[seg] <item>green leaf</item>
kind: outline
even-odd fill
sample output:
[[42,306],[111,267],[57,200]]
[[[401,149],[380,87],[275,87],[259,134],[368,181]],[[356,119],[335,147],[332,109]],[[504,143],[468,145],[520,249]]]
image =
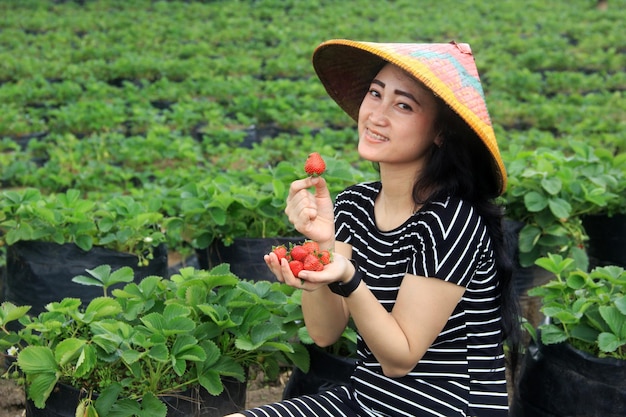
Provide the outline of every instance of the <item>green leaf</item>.
[[600,306],[599,309],[600,314],[617,338],[626,338],[626,315],[622,314],[617,307],[613,306]]
[[26,376],[27,382],[26,388],[28,396],[35,404],[39,408],[43,408],[47,399],[52,391],[58,380],[59,376],[59,369],[51,349],[41,346],[27,346],[18,356],[18,365]]
[[562,181],[557,177],[546,177],[541,180],[541,184],[542,188],[552,195],[556,195],[561,191],[562,187]]
[[5,301],[0,306],[0,328],[4,327],[10,322],[18,320],[27,314],[31,307],[29,306],[17,306],[11,302]]
[[28,396],[34,403],[37,408],[43,409],[47,400],[58,381],[58,374],[46,372],[29,375],[27,373],[27,384],[26,389]]
[[50,348],[42,346],[27,346],[18,354],[18,366],[26,373],[43,373],[45,372],[54,373],[58,371],[58,366],[53,352]]
[[203,361],[207,358],[205,351],[201,347],[197,345],[198,341],[193,337],[189,335],[181,335],[176,338],[172,347],[172,355],[178,359],[182,359],[194,361]]
[[83,348],[76,363],[76,367],[74,373],[75,376],[79,378],[84,376],[91,372],[95,368],[97,361],[97,356],[96,351],[92,345],[87,345],[83,347]]
[[107,297],[96,297],[90,301],[85,311],[84,318],[85,322],[90,322],[96,320],[100,320],[107,317],[113,317],[123,311],[121,306],[117,300]]
[[[127,398],[123,398],[118,400],[112,405],[110,411],[105,415],[108,417],[144,417],[142,410],[141,404],[136,400],[131,399]],[[164,417],[167,415],[165,414],[158,417]]]
[[519,236],[519,250],[522,252],[530,252],[535,246],[538,240],[541,235],[541,230],[537,227],[527,224],[521,229]]
[[548,306],[544,306],[541,310],[546,316],[557,319],[559,322],[567,324],[578,323],[582,314],[569,310],[560,306],[553,306],[555,307]]
[[621,314],[626,315],[626,295],[621,295],[623,296],[616,297],[614,301],[615,307],[619,310]]
[[117,399],[122,390],[122,385],[118,382],[113,382],[113,383],[101,391],[98,397],[95,402],[95,406],[97,411],[99,415],[104,416],[109,415],[109,412]]
[[175,320],[181,317],[186,317],[190,315],[191,309],[187,307],[181,305],[175,304],[170,304],[165,307],[163,312],[163,316],[167,322]]
[[167,414],[167,408],[165,404],[161,401],[151,392],[147,392],[143,397],[141,403],[142,408],[141,417],[165,417]]
[[71,360],[75,359],[81,353],[82,349],[85,344],[84,340],[73,338],[68,338],[63,340],[59,343],[55,349],[55,357],[56,361],[60,366],[64,366],[68,364]]
[[538,212],[542,210],[548,206],[548,200],[541,194],[535,191],[531,191],[524,195],[524,202],[527,209],[531,212]]
[[87,269],[86,272],[91,276],[86,276],[80,275],[73,278],[72,281],[80,284],[104,287],[108,288],[113,285],[120,283],[128,283],[133,281],[134,277],[134,271],[129,267],[122,267],[111,273],[111,265],[101,265],[93,269]]
[[559,219],[567,219],[570,217],[572,210],[572,205],[565,200],[561,198],[550,198],[548,202],[549,207],[551,212]]
[[206,389],[209,394],[216,396],[220,395],[223,391],[224,388],[222,383],[221,376],[219,372],[215,370],[208,370],[201,374],[198,379],[200,384]]
[[134,364],[135,363],[142,358],[143,354],[133,349],[125,349],[122,353],[121,357],[124,362],[130,365]]
[[297,367],[305,373],[308,373],[310,368],[310,359],[309,352],[303,344],[299,343],[293,345],[293,352],[285,352],[285,354],[294,364]]
[[550,344],[560,343],[567,340],[567,334],[560,328],[551,324],[547,324],[549,325],[544,325],[540,326],[541,332],[541,339],[543,343],[547,345]]
[[619,339],[615,334],[611,333],[601,333],[598,337],[598,346],[602,351],[607,353],[614,352],[622,346],[626,345],[626,339]]
[[161,362],[165,362],[169,360],[169,356],[170,354],[168,349],[165,343],[160,343],[151,347],[148,352],[148,356],[156,360]]
[[598,338],[600,332],[587,325],[581,323],[575,326],[573,326],[570,332],[571,337],[584,341],[591,344],[595,344]]

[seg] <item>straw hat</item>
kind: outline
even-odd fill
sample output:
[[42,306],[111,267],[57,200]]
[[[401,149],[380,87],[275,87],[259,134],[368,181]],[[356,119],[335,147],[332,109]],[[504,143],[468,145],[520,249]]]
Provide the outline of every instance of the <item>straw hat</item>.
[[494,161],[494,174],[500,187],[499,194],[503,193],[506,188],[507,175],[499,150],[487,108],[482,87],[470,46],[462,43],[409,44],[397,43],[374,43],[337,39],[325,42],[318,46],[313,55],[313,65],[318,76],[329,94],[350,117],[357,121],[360,105],[374,77],[386,62],[393,63],[420,81],[446,102],[477,134],[485,144]]

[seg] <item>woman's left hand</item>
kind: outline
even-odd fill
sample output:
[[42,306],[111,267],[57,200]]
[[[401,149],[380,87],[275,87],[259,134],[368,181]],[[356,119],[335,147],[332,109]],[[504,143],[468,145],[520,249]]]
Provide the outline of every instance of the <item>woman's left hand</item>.
[[322,271],[311,271],[303,270],[296,277],[292,272],[286,259],[279,261],[275,253],[268,253],[264,258],[267,265],[274,274],[279,282],[282,282],[295,288],[303,289],[309,291],[313,291],[330,283],[347,279],[344,277],[351,277],[354,273],[351,263],[343,256],[336,254],[332,262],[326,265]]

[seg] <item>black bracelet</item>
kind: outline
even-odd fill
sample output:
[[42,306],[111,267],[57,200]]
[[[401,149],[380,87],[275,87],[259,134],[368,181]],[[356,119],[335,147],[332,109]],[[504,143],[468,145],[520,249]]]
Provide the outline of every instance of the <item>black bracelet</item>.
[[363,272],[360,271],[355,261],[351,259],[350,261],[353,265],[355,269],[355,272],[351,279],[346,283],[341,282],[339,281],[328,284],[329,289],[334,293],[342,296],[347,297],[356,290],[362,280]]

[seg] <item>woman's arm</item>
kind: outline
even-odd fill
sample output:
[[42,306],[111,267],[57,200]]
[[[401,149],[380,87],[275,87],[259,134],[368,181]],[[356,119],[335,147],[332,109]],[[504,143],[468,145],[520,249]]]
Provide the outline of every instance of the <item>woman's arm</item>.
[[363,282],[345,301],[360,334],[381,365],[384,374],[390,377],[402,377],[414,368],[441,331],[463,295],[465,288],[439,279],[421,277],[407,274],[402,282],[396,303],[391,313],[387,312]]
[[[304,291],[302,295],[302,309],[306,326],[309,334],[317,345],[323,347],[331,345],[338,340],[346,327],[349,319],[349,312],[343,297],[333,293],[329,289],[327,285],[323,285],[313,291]],[[351,258],[351,246],[341,242],[336,242],[335,255],[342,255],[343,258],[336,256],[338,262]]]

